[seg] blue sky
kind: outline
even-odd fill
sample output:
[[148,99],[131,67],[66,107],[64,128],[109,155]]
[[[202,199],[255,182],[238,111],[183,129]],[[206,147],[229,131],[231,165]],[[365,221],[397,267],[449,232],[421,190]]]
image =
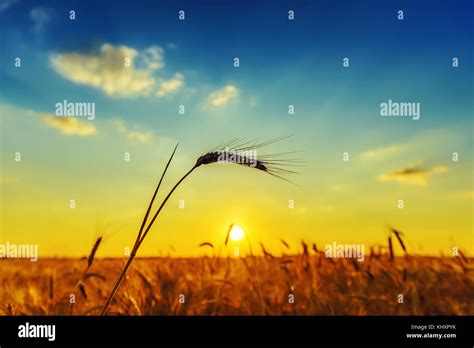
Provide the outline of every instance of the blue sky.
[[[364,1],[362,6],[346,1],[329,2],[299,1],[290,4],[284,1],[263,1],[238,3],[217,1],[195,3],[167,1],[156,2],[138,1],[132,12],[125,1],[104,2],[33,2],[23,1],[14,4],[2,13],[1,33],[4,50],[1,74],[5,88],[5,99],[20,98],[23,91],[36,94],[37,98],[28,98],[27,103],[36,108],[50,108],[50,99],[57,100],[51,91],[70,91],[73,95],[84,93],[86,97],[101,97],[88,92],[87,88],[72,86],[53,74],[47,61],[50,52],[97,52],[104,42],[143,49],[152,45],[159,45],[165,49],[166,70],[188,72],[189,84],[220,85],[232,82],[245,86],[249,94],[256,94],[263,89],[271,100],[283,91],[288,98],[322,103],[338,93],[344,93],[348,104],[360,100],[360,94],[382,99],[388,94],[401,97],[428,98],[437,95],[448,101],[453,97],[469,99],[472,95],[472,29],[470,25],[472,2],[465,2],[465,6],[452,7],[444,1],[416,2],[394,2]],[[38,34],[30,13],[32,8],[42,8],[49,18]],[[9,63],[17,55],[24,57],[23,75],[12,74]],[[461,58],[461,68],[454,77],[449,62],[453,56]],[[341,57],[350,57],[351,67],[349,72],[339,68]],[[241,69],[228,69],[234,56],[241,58]],[[296,10],[296,22],[287,21],[286,14],[289,8]],[[75,9],[77,14],[76,22],[69,21],[67,15],[68,9]],[[176,13],[180,8],[186,11],[186,21],[178,21]],[[396,20],[397,9],[404,9],[406,19],[402,22]],[[40,85],[46,78],[49,82],[48,94]],[[293,82],[300,88],[284,88]],[[439,97],[431,101],[438,102],[437,109],[442,108]],[[432,87],[429,91],[421,90],[427,83]],[[176,49],[166,49],[170,43]]]

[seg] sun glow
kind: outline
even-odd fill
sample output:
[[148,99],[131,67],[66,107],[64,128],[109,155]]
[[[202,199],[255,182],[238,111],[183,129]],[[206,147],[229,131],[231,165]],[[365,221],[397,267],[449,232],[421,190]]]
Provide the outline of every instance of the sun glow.
[[234,240],[232,241],[237,241],[241,240],[244,236],[244,232],[242,228],[241,227],[237,225],[233,225],[231,230],[229,234],[230,239]]

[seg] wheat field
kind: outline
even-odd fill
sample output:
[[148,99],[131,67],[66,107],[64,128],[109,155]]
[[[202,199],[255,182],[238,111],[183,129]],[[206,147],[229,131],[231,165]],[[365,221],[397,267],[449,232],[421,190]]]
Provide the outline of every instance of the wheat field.
[[[392,260],[389,255],[370,255],[361,264],[351,259],[327,259],[323,253],[311,253],[274,257],[270,255],[235,258],[211,257],[189,258],[137,258],[127,274],[106,315],[356,315],[474,315],[472,300],[474,296],[473,274],[469,259],[458,257],[432,257],[412,256],[396,257]],[[98,315],[116,279],[122,270],[126,259],[97,259],[87,271],[87,259],[51,259],[37,260],[0,259],[0,315]]]

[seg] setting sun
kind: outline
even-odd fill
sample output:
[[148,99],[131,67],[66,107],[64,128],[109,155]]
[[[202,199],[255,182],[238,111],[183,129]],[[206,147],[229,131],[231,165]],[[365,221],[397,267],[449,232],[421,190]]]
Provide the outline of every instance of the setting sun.
[[244,236],[244,232],[242,228],[241,227],[237,225],[233,225],[231,230],[229,234],[230,238],[234,241],[238,241],[242,239]]

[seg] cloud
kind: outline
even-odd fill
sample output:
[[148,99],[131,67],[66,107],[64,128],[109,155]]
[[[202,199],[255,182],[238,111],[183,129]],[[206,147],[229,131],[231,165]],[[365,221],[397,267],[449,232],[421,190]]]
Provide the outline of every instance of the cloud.
[[13,122],[22,122],[21,126],[36,126],[38,122],[42,122],[49,127],[57,129],[66,135],[71,135],[88,136],[96,134],[97,131],[95,126],[89,121],[80,121],[75,117],[56,116],[51,113],[38,112],[31,109],[25,109],[18,106],[0,103],[0,121],[3,126]]
[[20,1],[18,0],[4,0],[0,1],[0,13],[7,10],[10,7],[16,3]]
[[50,127],[60,130],[63,134],[68,135],[88,136],[92,135],[96,133],[96,127],[92,124],[79,121],[77,118],[71,117],[61,117],[55,116],[51,114],[47,114],[42,117],[43,122]]
[[209,94],[208,100],[209,104],[214,107],[222,107],[226,106],[229,102],[237,100],[239,96],[239,90],[233,85],[228,85],[220,89],[213,92]]
[[184,85],[184,76],[178,72],[170,80],[160,79],[157,83],[156,72],[165,66],[163,49],[158,46],[152,46],[140,51],[123,45],[115,46],[106,43],[102,45],[98,54],[67,53],[61,54],[54,54],[50,56],[50,62],[54,70],[64,78],[78,84],[90,86],[104,91],[106,95],[116,97],[124,97],[128,98],[142,96],[155,95],[161,97],[178,90]]
[[361,154],[360,157],[364,160],[376,160],[383,159],[391,155],[399,152],[403,150],[403,147],[400,145],[391,145],[391,146],[369,150]]
[[43,8],[37,7],[38,8],[33,8],[30,12],[30,17],[34,23],[34,27],[33,28],[36,33],[40,33],[44,30],[47,25],[51,20],[50,14],[47,10]]
[[[156,68],[157,63],[159,67],[159,61],[152,62],[152,56],[148,56],[143,60],[148,64],[146,69],[139,69],[135,68],[135,60],[139,53],[135,49],[124,46],[113,46],[109,44],[103,44],[98,55],[92,55],[76,53],[56,54],[50,58],[53,67],[60,75],[69,80],[76,83],[91,86],[103,90],[107,95],[112,96],[132,97],[139,95],[148,95],[155,83],[154,79],[151,75],[151,71]],[[130,66],[125,66],[128,61]]]
[[184,85],[184,78],[182,74],[178,73],[176,73],[174,77],[168,80],[162,80],[160,81],[158,90],[156,94],[158,97],[162,97],[170,93],[176,92],[178,90]]
[[126,136],[128,140],[143,142],[143,143],[148,142],[151,138],[153,133],[149,132],[142,132],[134,130],[129,130],[125,125],[123,121],[119,120],[114,120],[114,124],[116,128],[119,132],[120,133]]
[[157,70],[163,68],[165,64],[164,59],[164,51],[161,47],[157,46],[151,46],[143,51],[138,58],[142,59],[147,69],[152,71]]
[[385,182],[390,181],[412,184],[422,186],[427,186],[429,177],[434,174],[440,174],[448,172],[448,167],[444,166],[437,166],[432,168],[418,168],[414,167],[410,168],[405,168],[391,173],[383,174],[379,176],[379,181]]

